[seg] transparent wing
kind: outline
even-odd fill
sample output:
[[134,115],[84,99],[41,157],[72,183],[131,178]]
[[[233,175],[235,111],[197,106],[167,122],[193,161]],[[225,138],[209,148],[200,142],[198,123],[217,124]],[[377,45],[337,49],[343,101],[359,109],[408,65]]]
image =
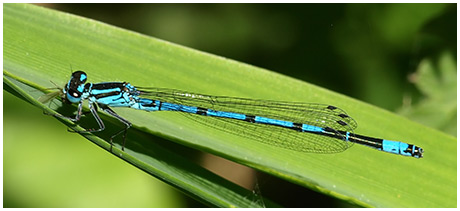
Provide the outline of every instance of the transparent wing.
[[52,81],[49,81],[55,85],[55,87],[53,88],[47,88],[43,90],[56,90],[56,91],[48,93],[39,97],[38,100],[38,101],[42,103],[46,103],[55,98],[59,96],[62,98],[64,97],[64,94],[62,90],[62,87],[57,85],[57,84]]
[[211,117],[181,112],[184,116],[202,124],[230,133],[242,136],[268,144],[292,150],[304,152],[331,153],[343,151],[352,146],[351,142],[343,141],[346,139],[345,132],[352,132],[357,126],[356,122],[342,110],[333,106],[322,104],[260,100],[220,96],[214,96],[191,93],[183,91],[171,89],[153,88],[140,88],[138,94],[142,97],[171,103],[198,107],[220,111],[239,113],[247,115],[260,116],[275,119],[311,125],[323,128],[328,128],[333,138],[326,136],[312,133],[300,132],[287,128],[277,126],[262,124],[257,124],[239,120]]
[[39,97],[38,100],[38,101],[42,103],[46,103],[55,98],[59,96],[63,96],[61,95],[63,94],[61,90],[57,91],[54,92],[48,93]]

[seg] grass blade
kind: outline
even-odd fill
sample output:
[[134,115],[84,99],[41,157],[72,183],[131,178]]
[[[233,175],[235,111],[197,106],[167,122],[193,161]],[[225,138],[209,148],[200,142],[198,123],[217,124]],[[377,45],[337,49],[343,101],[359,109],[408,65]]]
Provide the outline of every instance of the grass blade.
[[[119,114],[132,122],[137,130],[150,136],[159,136],[183,145],[214,154],[269,173],[314,190],[364,206],[387,207],[456,207],[456,138],[370,105],[307,83],[272,72],[149,37],[91,20],[31,5],[17,4],[4,4],[4,74],[40,88],[52,86],[49,80],[61,83],[68,81],[70,63],[74,70],[81,69],[88,73],[90,82],[115,81],[128,81],[135,85],[182,89],[198,93],[276,100],[324,103],[335,105],[345,110],[361,125],[355,132],[361,134],[412,143],[422,147],[426,151],[424,159],[416,159],[393,155],[357,145],[343,153],[335,154],[308,154],[281,149],[194,124],[174,114],[162,113],[149,113],[125,109],[115,109]],[[151,143],[131,134],[126,154],[118,151],[114,154],[141,159],[142,155],[136,153],[140,146],[149,147]],[[221,187],[228,187],[216,179],[214,184],[204,187],[197,187],[188,192],[218,206],[233,206],[229,202],[220,204],[217,199],[207,199],[216,182]],[[186,190],[187,185],[168,182]],[[102,140],[99,145],[107,149],[107,143]],[[232,192],[240,192],[235,189],[227,188]],[[150,157],[145,159],[158,159]]]

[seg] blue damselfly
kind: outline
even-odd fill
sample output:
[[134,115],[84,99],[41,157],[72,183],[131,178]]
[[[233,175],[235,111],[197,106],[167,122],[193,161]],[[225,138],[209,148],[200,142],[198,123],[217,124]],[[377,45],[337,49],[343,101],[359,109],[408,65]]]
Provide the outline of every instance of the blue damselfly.
[[353,130],[357,127],[357,123],[343,110],[331,105],[310,103],[290,102],[251,99],[221,96],[214,96],[192,93],[173,89],[136,87],[126,82],[116,82],[86,83],[87,74],[82,71],[73,72],[70,79],[61,92],[63,101],[70,104],[78,103],[77,113],[75,117],[58,116],[76,122],[81,118],[84,100],[89,101],[89,109],[99,125],[98,129],[89,129],[79,133],[103,131],[106,127],[96,111],[98,107],[125,124],[125,128],[112,136],[110,142],[112,147],[112,139],[116,136],[123,133],[123,141],[122,150],[124,150],[127,130],[131,127],[131,123],[114,112],[110,107],[125,107],[148,111],[162,111],[179,112],[196,121],[225,131],[250,138],[264,143],[291,150],[304,152],[327,153],[343,152],[355,143],[391,153],[418,158],[422,157],[423,151],[420,147],[410,144],[355,134]]

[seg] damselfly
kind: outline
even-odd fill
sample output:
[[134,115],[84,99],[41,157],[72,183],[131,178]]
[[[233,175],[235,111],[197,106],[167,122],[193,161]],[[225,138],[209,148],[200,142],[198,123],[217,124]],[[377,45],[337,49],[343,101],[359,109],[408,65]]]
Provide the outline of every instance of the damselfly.
[[73,72],[70,79],[61,92],[63,101],[70,104],[79,103],[75,118],[55,115],[76,122],[82,117],[83,101],[88,100],[90,111],[99,125],[99,129],[88,129],[80,133],[104,131],[105,127],[97,112],[98,107],[125,124],[125,128],[112,136],[110,140],[111,147],[114,136],[123,133],[123,141],[122,150],[124,150],[127,130],[132,126],[130,122],[114,112],[110,107],[127,107],[147,111],[161,111],[178,112],[193,120],[219,129],[224,131],[253,139],[264,143],[291,150],[304,152],[331,153],[341,152],[349,148],[355,143],[391,153],[418,158],[422,157],[423,149],[414,145],[401,142],[369,137],[352,133],[358,124],[343,110],[331,105],[308,103],[261,100],[220,96],[213,96],[186,92],[172,89],[135,87],[126,82],[86,83],[87,75],[81,71]]

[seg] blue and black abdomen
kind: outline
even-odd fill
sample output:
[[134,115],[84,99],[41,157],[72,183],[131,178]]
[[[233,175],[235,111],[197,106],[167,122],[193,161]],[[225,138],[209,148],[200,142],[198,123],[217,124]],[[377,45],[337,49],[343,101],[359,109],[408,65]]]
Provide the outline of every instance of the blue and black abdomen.
[[[355,134],[353,131],[357,126],[356,122],[342,110],[334,106],[321,104],[301,103],[256,100],[241,98],[209,96],[189,93],[184,93],[174,90],[158,89],[147,94],[155,100],[139,98],[139,102],[145,110],[156,111],[174,111],[183,113],[187,117],[193,120],[221,130],[241,136],[245,136],[261,142],[265,142],[280,147],[303,152],[310,152],[331,153],[344,151],[355,143],[364,145],[387,152],[420,158],[423,152],[421,148],[406,143],[369,137]],[[146,94],[141,91],[141,96]]]

